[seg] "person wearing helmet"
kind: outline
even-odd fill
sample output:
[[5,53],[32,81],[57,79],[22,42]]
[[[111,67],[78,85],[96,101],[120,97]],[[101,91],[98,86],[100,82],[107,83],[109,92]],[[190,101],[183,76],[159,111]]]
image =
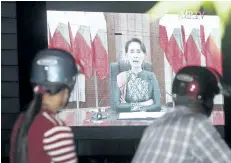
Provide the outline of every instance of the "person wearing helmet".
[[229,148],[215,128],[209,120],[211,114],[213,109],[213,100],[216,94],[222,93],[225,95],[230,95],[228,86],[224,84],[221,76],[215,70],[199,66],[186,66],[177,73],[173,81],[172,90],[173,99],[174,103],[173,108],[168,110],[166,114],[152,123],[145,131],[140,142],[139,146],[131,163],[190,163],[194,162],[201,163],[230,163],[231,157],[231,152]]
[[78,72],[74,59],[71,54],[63,50],[55,49],[46,49],[39,52],[36,56],[32,64],[31,82],[34,87],[34,98],[26,111],[19,116],[14,126],[11,138],[10,163],[49,163],[53,162],[58,163],[77,163],[77,157],[75,149],[75,145],[73,139],[73,134],[71,128],[65,125],[64,122],[56,117],[57,111],[63,108],[67,105],[68,99],[75,83]]

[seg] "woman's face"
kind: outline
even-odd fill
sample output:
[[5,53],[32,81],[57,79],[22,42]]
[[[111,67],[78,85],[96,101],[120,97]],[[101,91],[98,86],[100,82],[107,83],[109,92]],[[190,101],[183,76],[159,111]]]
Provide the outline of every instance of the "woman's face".
[[143,63],[144,57],[145,55],[141,49],[141,47],[139,43],[137,42],[131,42],[129,45],[127,54],[126,54],[129,61],[131,65],[131,67],[141,67],[142,63]]
[[64,89],[58,93],[54,95],[52,95],[48,94],[48,93],[43,96],[43,104],[48,107],[49,110],[53,112],[57,112],[60,108],[63,108],[67,101],[69,96],[69,90],[66,88]]

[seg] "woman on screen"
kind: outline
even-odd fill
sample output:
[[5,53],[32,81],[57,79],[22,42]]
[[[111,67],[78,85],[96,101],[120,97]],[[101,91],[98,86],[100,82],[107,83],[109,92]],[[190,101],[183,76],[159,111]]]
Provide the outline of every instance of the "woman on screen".
[[46,49],[37,54],[32,65],[31,83],[34,85],[34,98],[25,112],[20,115],[14,126],[11,138],[10,163],[34,163],[67,162],[77,163],[77,158],[73,138],[73,134],[71,128],[65,125],[64,122],[57,118],[56,115],[57,111],[66,106],[71,92],[74,86],[76,80],[76,76],[78,72],[76,66],[74,59],[71,54],[65,51],[56,49]]
[[142,65],[146,54],[146,49],[144,45],[139,38],[133,38],[126,43],[125,48],[125,52],[129,62],[131,66],[130,70],[118,74],[117,79],[116,102],[116,108],[117,112],[128,112],[149,111],[158,112],[161,110],[160,99],[160,90],[158,82],[153,72],[150,72],[142,69]]

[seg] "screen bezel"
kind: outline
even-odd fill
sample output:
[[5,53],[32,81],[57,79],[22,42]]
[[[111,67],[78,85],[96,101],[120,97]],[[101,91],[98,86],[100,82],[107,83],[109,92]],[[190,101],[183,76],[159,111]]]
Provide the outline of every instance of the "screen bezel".
[[[49,1],[47,2],[39,2],[37,6],[41,11],[33,15],[33,11],[29,12],[25,16],[25,12],[18,15],[20,17],[18,21],[18,25],[22,26],[18,30],[19,38],[18,36],[19,48],[19,62],[19,75],[25,74],[25,72],[23,73],[25,66],[23,67],[22,65],[29,62],[34,57],[31,57],[25,61],[23,61],[23,58],[29,57],[25,54],[21,54],[26,52],[26,43],[33,45],[34,49],[29,51],[32,53],[29,55],[34,55],[37,51],[47,47],[47,31],[46,10],[72,11],[81,11],[104,12],[131,13],[144,13],[150,9],[156,2],[55,2]],[[119,126],[95,127],[77,126],[73,128],[76,139],[140,139],[142,133],[146,126]],[[23,106],[30,101],[31,97],[23,97],[24,94],[23,91],[25,87],[29,82],[25,81],[27,79],[21,77],[20,93],[20,99],[21,106]],[[224,61],[224,52],[223,57],[223,64],[224,76],[227,81],[231,81],[231,77],[226,74],[231,74],[231,69],[227,57]],[[30,28],[34,28],[33,32],[24,33],[24,38],[27,34],[29,36],[33,36],[31,43],[29,41],[25,42],[22,35],[23,28],[22,27],[29,24],[33,25]],[[227,132],[223,130],[231,127],[231,122],[226,118],[225,126],[215,126],[223,137],[227,137],[223,134]],[[225,97],[224,102],[225,117],[231,114],[227,108],[231,107],[231,105]],[[23,24],[23,18],[34,18],[28,22]],[[40,41],[40,46],[35,44]],[[21,9],[23,8],[21,2]],[[229,130],[229,137],[231,135]],[[19,13],[20,9],[16,12]],[[42,29],[36,26],[42,27]],[[29,93],[32,91],[28,91]],[[26,77],[29,78],[29,76]],[[23,84],[24,86],[21,86]]]

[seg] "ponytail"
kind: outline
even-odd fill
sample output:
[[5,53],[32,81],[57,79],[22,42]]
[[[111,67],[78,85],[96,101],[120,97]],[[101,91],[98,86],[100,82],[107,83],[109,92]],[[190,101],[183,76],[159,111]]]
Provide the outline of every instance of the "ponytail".
[[27,147],[28,143],[27,142],[27,138],[28,132],[36,116],[39,112],[42,104],[42,92],[39,86],[36,86],[34,90],[34,98],[32,102],[30,104],[28,108],[23,114],[23,120],[22,124],[18,130],[18,131],[15,144],[15,162],[13,163],[27,163],[27,152],[28,154]]

